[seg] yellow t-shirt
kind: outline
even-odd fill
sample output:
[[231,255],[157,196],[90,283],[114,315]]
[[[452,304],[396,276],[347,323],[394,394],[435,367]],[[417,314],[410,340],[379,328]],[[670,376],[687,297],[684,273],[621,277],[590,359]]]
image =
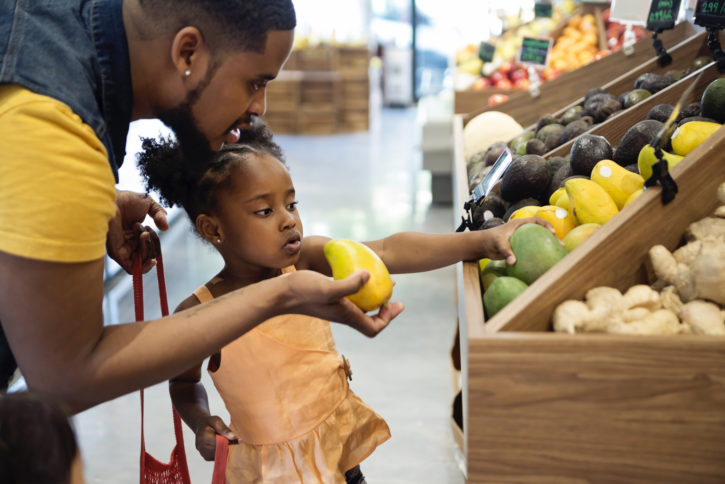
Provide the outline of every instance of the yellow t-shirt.
[[34,93],[19,85],[0,85],[0,251],[23,257],[60,262],[77,262],[94,260],[104,256],[109,219],[115,214],[115,181],[108,162],[105,148],[92,129],[66,105],[52,98]]

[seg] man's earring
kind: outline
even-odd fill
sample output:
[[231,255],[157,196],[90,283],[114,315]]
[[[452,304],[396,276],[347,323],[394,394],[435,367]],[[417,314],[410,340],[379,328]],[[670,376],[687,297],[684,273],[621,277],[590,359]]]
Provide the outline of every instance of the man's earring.
[[186,77],[190,76],[191,72],[191,70],[190,69],[186,69],[184,72],[184,74]]
[[222,242],[220,238],[217,238],[216,240],[217,244],[221,244]]

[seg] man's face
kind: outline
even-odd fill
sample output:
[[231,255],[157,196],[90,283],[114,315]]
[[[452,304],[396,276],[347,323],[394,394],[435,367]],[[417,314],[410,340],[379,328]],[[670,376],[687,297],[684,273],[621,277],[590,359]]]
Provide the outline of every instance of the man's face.
[[205,166],[214,152],[218,151],[223,143],[235,143],[238,139],[238,130],[248,127],[253,116],[262,116],[265,111],[266,84],[277,76],[291,49],[294,33],[290,31],[268,31],[264,53],[242,51],[229,54],[226,58],[219,59],[217,67],[193,90],[189,92],[184,102],[177,107],[158,114],[158,118],[173,130],[177,138],[187,160],[193,160],[196,166]]

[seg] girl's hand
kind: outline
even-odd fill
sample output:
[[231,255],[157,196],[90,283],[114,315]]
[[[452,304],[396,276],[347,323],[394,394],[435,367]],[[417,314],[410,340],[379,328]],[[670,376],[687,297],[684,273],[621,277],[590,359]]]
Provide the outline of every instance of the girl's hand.
[[236,443],[237,437],[234,433],[224,422],[219,416],[209,416],[205,422],[197,429],[195,443],[198,451],[206,461],[214,461],[216,446],[216,435],[218,434],[228,439],[232,443]]
[[399,302],[388,303],[379,309],[377,314],[371,315],[366,314],[359,308],[345,297],[358,291],[370,277],[368,271],[358,271],[344,279],[335,280],[314,271],[301,270],[293,273],[283,275],[279,278],[288,285],[284,293],[288,295],[282,302],[281,313],[300,313],[348,325],[370,337],[374,336],[384,329],[404,308],[403,304]]
[[549,222],[541,218],[535,217],[526,218],[516,219],[499,226],[483,231],[487,236],[484,250],[487,258],[500,260],[504,258],[507,264],[512,265],[516,262],[516,258],[511,248],[509,239],[514,231],[522,225],[529,223],[534,223],[545,227],[551,231],[555,236],[555,230]]

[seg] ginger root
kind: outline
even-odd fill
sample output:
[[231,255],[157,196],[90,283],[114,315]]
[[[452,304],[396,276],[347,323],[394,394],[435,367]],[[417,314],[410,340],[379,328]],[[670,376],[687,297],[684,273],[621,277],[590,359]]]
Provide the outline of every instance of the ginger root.
[[723,311],[715,304],[699,300],[695,300],[683,305],[680,312],[683,323],[689,325],[694,334],[725,335],[725,317]]

